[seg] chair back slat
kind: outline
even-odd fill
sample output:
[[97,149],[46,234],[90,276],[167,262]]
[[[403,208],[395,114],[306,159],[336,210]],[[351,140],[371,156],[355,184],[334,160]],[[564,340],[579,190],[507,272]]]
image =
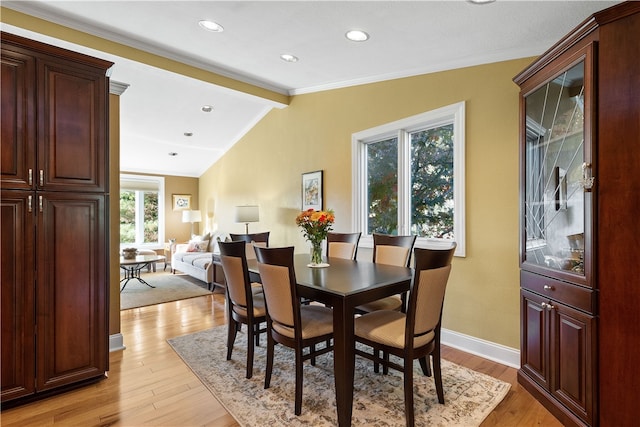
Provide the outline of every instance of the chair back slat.
[[341,242],[328,242],[328,256],[331,257],[341,258],[348,259],[354,259],[354,255],[356,247],[357,246],[351,243]]
[[327,257],[336,257],[348,259],[355,259],[357,255],[358,244],[361,236],[361,232],[351,233],[345,233],[327,232]]
[[396,246],[378,245],[376,249],[376,256],[374,261],[375,263],[399,266],[407,266],[408,258],[410,253],[410,249],[405,247]]
[[[416,235],[410,235],[402,236],[373,233],[374,248],[373,249],[373,262],[378,263],[410,267],[412,251],[417,237]],[[407,252],[397,249],[389,249],[390,247],[405,248]],[[384,253],[379,254],[380,250]]]
[[262,247],[266,247],[269,245],[265,242],[249,242],[251,243],[246,243],[246,257],[249,261],[250,260],[256,259],[255,249],[254,248],[255,246]]
[[289,271],[287,267],[260,263],[258,265],[263,286],[267,309],[272,321],[283,325],[292,328],[294,327],[294,315],[292,303],[292,296],[289,275]]
[[221,261],[225,275],[227,290],[229,297],[234,305],[239,305],[243,307],[247,307],[247,300],[245,286],[245,277],[243,269],[242,258],[234,256],[222,255],[220,256]]
[[256,242],[263,242],[267,244],[266,246],[268,246],[270,232],[263,232],[259,233],[239,234],[230,233],[229,236],[232,241],[236,241],[241,240],[247,243]]
[[434,269],[428,269],[417,272],[417,283],[414,283],[411,293],[410,298],[415,298],[415,303],[413,308],[410,301],[410,309],[414,309],[415,317],[414,335],[419,336],[436,328],[440,320],[445,294],[446,287],[451,269],[451,265]]

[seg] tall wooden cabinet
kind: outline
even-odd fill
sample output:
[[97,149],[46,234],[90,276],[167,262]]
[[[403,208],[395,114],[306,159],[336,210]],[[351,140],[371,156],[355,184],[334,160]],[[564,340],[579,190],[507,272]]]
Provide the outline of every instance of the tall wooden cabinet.
[[640,31],[640,2],[626,2],[594,14],[513,79],[521,88],[520,107],[521,215],[521,368],[518,373],[518,381],[566,425],[619,427],[637,425],[640,379],[635,373],[640,365],[640,278],[634,269],[640,257],[640,222],[637,218],[640,205]]
[[105,73],[112,63],[36,42],[3,32],[1,38],[1,177],[0,181],[2,333],[1,395],[2,403],[23,401],[104,377],[108,368],[108,137],[108,79]]

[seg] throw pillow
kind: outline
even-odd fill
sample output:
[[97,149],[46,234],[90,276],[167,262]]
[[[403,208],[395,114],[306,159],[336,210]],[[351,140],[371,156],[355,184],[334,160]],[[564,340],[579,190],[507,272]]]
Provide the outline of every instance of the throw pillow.
[[208,240],[204,241],[197,241],[191,240],[188,245],[187,252],[207,252],[208,248],[209,242]]

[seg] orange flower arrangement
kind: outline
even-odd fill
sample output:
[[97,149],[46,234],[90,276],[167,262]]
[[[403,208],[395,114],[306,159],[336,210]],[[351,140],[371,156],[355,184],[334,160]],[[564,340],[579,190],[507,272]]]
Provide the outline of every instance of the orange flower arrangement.
[[309,209],[301,212],[296,218],[296,224],[302,228],[305,238],[312,243],[320,243],[325,239],[328,232],[332,230],[332,226],[335,220],[334,212],[332,210],[322,211],[317,211],[313,209]]

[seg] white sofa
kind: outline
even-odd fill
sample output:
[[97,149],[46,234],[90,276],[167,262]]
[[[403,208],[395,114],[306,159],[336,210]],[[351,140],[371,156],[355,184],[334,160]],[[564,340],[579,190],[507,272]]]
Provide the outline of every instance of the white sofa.
[[[188,243],[175,245],[175,251],[172,255],[171,262],[172,272],[178,271],[189,275],[208,284],[208,289],[213,290],[214,286],[224,286],[224,282],[222,269],[219,263],[213,261],[217,261],[219,252],[217,244],[218,238],[224,240],[223,236],[207,234],[203,236],[200,236]],[[206,245],[202,244],[207,241]]]

